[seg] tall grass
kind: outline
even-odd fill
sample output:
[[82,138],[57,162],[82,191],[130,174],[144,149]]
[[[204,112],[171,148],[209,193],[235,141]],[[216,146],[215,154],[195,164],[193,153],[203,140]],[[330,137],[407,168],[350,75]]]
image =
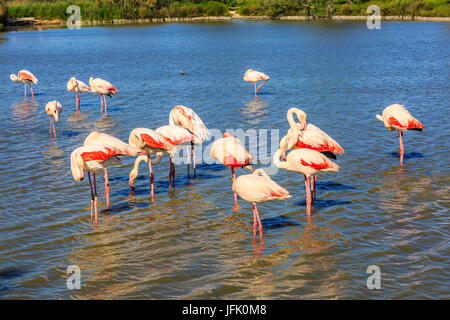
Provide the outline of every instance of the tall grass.
[[225,4],[214,1],[193,4],[188,2],[173,2],[168,6],[158,6],[156,1],[119,0],[96,0],[92,1],[84,0],[59,0],[55,1],[43,0],[16,0],[12,1],[8,1],[8,13],[10,17],[22,18],[23,17],[34,17],[42,19],[58,19],[65,20],[69,15],[65,12],[70,5],[76,5],[80,7],[82,19],[90,21],[97,20],[130,19],[159,18],[183,18],[201,16],[224,16],[229,15],[228,8]]
[[366,15],[367,7],[372,4],[378,5],[381,9],[382,15],[419,16],[431,16],[446,17],[450,16],[450,0],[317,0],[219,0],[215,1],[197,0],[185,1],[162,0],[18,0],[7,0],[9,17],[34,17],[44,19],[67,19],[66,8],[71,5],[78,5],[81,10],[82,20],[102,20],[156,18],[187,18],[201,16],[228,16],[228,7],[236,7],[239,14],[249,16],[259,16],[264,15],[273,17],[293,15],[311,15],[317,17],[327,17],[333,15]]

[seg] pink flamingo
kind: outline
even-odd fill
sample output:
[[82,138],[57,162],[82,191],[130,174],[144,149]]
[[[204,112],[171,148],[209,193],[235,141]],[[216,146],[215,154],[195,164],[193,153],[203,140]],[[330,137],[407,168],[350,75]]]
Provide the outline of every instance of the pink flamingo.
[[67,91],[71,91],[76,93],[76,109],[78,112],[80,105],[80,103],[79,94],[83,92],[91,92],[90,88],[87,84],[82,81],[78,80],[74,77],[71,77],[67,84]]
[[259,225],[260,240],[262,241],[262,225],[256,203],[277,199],[278,200],[282,200],[290,198],[289,192],[276,183],[267,175],[263,169],[256,169],[253,173],[239,176],[233,183],[232,189],[234,193],[239,195],[243,199],[253,204],[253,212],[254,222],[253,226],[254,236],[254,240],[256,237],[256,229],[258,223]]
[[[244,75],[244,77],[243,77],[246,82],[252,82],[254,83],[255,93],[255,99],[257,96],[257,91],[259,91],[261,87],[265,82],[270,80],[270,77],[265,74],[261,72],[255,71],[251,69],[248,69]],[[257,81],[258,82],[262,80],[265,80],[257,88],[256,85]]]
[[103,113],[103,98],[104,100],[105,112],[104,114],[106,117],[107,113],[107,106],[105,94],[111,97],[111,95],[115,95],[119,90],[114,87],[111,83],[103,79],[99,78],[93,79],[91,76],[89,79],[89,84],[91,91],[95,93],[99,93],[101,98],[101,113]]
[[[187,130],[196,137],[200,144],[209,139],[210,133],[208,129],[204,124],[200,117],[190,108],[182,105],[176,105],[171,111],[169,117],[169,124],[172,125],[181,127]],[[191,141],[192,157],[193,167],[194,173],[194,177],[196,177],[196,164],[194,146],[194,141]],[[188,178],[189,176],[189,164],[190,162],[189,147],[187,147],[187,164]]]
[[280,157],[283,151],[280,148],[274,155],[273,160],[274,164],[279,168],[285,169],[291,171],[302,173],[304,176],[305,185],[307,197],[307,216],[309,219],[311,212],[311,204],[312,200],[311,195],[311,184],[310,177],[322,172],[336,172],[339,170],[339,166],[330,160],[320,152],[310,149],[298,149],[290,151],[287,156],[285,161],[280,161]]
[[[211,148],[210,155],[212,158],[217,160],[226,166],[230,167],[233,183],[235,180],[235,173],[234,168],[245,167],[252,172],[252,168],[249,162],[255,159],[245,148],[242,142],[238,139],[234,137],[234,135],[228,132],[224,132],[224,138],[219,139],[214,142]],[[234,195],[235,202],[237,205],[237,195],[235,192]]]
[[50,134],[52,133],[52,129],[53,127],[53,131],[55,139],[56,139],[56,134],[53,119],[54,117],[56,122],[60,121],[59,120],[59,117],[62,111],[62,106],[58,101],[54,100],[55,101],[48,102],[45,107],[45,110],[47,114],[50,118]]
[[408,130],[413,130],[422,131],[424,127],[421,122],[412,116],[409,112],[403,105],[398,104],[394,104],[387,107],[383,110],[382,115],[377,114],[376,118],[383,122],[386,128],[390,131],[398,130],[400,149],[400,164],[403,165],[403,159],[404,151],[402,139],[403,132],[405,132]]
[[[94,144],[96,145],[91,145],[79,147],[74,150],[71,155],[71,167],[72,175],[75,181],[79,182],[84,179],[84,171],[88,172],[89,183],[91,194],[91,222],[93,218],[93,211],[95,211],[95,220],[98,224],[98,199],[96,187],[96,174],[100,174],[103,173],[105,168],[110,165],[120,163],[117,156],[124,155],[122,151],[113,147],[113,146],[101,144]],[[91,179],[91,172],[93,175],[93,186]]]
[[[287,113],[287,119],[290,125],[287,135],[280,140],[280,148],[282,151],[282,156],[285,160],[285,151],[291,149],[299,149],[303,148],[315,150],[320,152],[332,159],[337,159],[335,153],[340,154],[344,154],[343,148],[332,138],[319,128],[312,124],[307,122],[307,117],[304,111],[297,108],[290,108]],[[313,200],[316,196],[316,190],[317,176],[313,176],[311,185],[313,192]],[[300,123],[296,123],[293,117],[295,113]]]
[[166,125],[156,129],[156,132],[160,133],[173,147],[169,150],[164,151],[169,154],[170,158],[170,168],[169,177],[172,177],[171,182],[169,185],[169,189],[170,191],[172,186],[175,187],[175,168],[173,160],[173,156],[176,152],[177,149],[176,146],[186,146],[196,144],[200,144],[201,142],[200,138],[192,134],[187,130],[181,127],[173,125]]
[[28,82],[32,95],[32,99],[34,99],[34,95],[33,90],[31,86],[31,82],[32,83],[36,85],[38,84],[38,79],[30,72],[26,70],[20,70],[17,76],[13,74],[10,75],[10,79],[15,82],[23,82],[24,84],[24,89],[25,101],[26,99],[26,85]]
[[[144,128],[136,128],[131,131],[129,138],[129,144],[134,147],[142,151],[146,154],[148,158],[150,185],[150,193],[153,198],[154,194],[154,183],[153,185],[154,177],[152,167],[152,162],[149,156],[154,153],[171,151],[174,146],[160,133],[150,129]],[[130,179],[129,183],[132,188],[134,187],[133,183],[135,179]],[[138,163],[139,157],[135,162],[135,166],[138,167],[140,160]],[[137,171],[136,174],[137,177]]]
[[[97,132],[94,131],[89,134],[84,141],[84,146],[95,145],[107,145],[111,146],[115,149],[120,151],[122,155],[136,156],[140,150],[109,134]],[[106,204],[106,209],[109,208],[109,187],[108,170],[105,166],[104,171],[105,186]]]
[[[140,162],[145,161],[143,162],[148,163],[149,158],[147,154],[143,155],[141,155],[136,158],[133,169],[130,171],[129,178],[129,184],[132,189],[134,189],[134,181],[137,177],[138,176],[139,166]],[[163,153],[161,152],[157,152],[157,156],[155,160],[151,160],[151,164],[152,166],[160,163],[162,159],[163,155]]]

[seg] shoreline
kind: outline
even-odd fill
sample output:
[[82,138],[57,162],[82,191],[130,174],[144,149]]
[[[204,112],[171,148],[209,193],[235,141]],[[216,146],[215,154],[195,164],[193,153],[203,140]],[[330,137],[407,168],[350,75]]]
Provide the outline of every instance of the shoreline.
[[[172,23],[197,22],[209,22],[215,21],[219,22],[236,20],[259,21],[265,20],[282,21],[342,21],[365,21],[370,16],[344,16],[338,15],[327,18],[317,18],[309,16],[281,16],[276,18],[272,18],[268,16],[244,16],[233,14],[233,16],[217,16],[201,17],[179,18],[156,18],[134,19],[123,19],[82,21],[82,26],[113,25],[136,24],[149,24]],[[65,26],[66,22],[58,19],[50,20],[40,19],[31,17],[25,18],[8,18],[8,24],[4,26],[5,30],[18,28],[37,27],[47,26],[50,27]],[[441,22],[450,22],[450,17],[432,17],[410,16],[381,16],[381,21],[408,21]]]

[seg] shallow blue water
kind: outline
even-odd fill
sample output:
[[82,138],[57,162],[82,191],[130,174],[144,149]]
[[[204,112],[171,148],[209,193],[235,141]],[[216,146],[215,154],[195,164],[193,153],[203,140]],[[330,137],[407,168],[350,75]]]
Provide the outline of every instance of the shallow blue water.
[[[225,23],[83,28],[79,30],[54,29],[0,33],[0,122],[0,177],[0,298],[88,299],[163,298],[247,298],[251,299],[356,298],[449,298],[449,271],[449,122],[450,36],[448,23],[382,22],[382,30],[368,30],[363,22],[255,22],[235,21]],[[168,158],[154,168],[156,192],[154,204],[149,200],[147,172],[143,164],[134,194],[127,184],[134,158],[123,159],[123,164],[111,168],[111,209],[101,213],[98,227],[90,223],[90,195],[87,181],[75,184],[70,172],[70,154],[92,130],[110,133],[126,141],[132,128],[141,127],[156,128],[167,123],[170,109],[179,103],[193,108],[210,129],[268,129],[269,134],[287,132],[286,110],[296,106],[308,113],[308,120],[329,133],[346,151],[336,162],[342,167],[340,173],[320,175],[311,221],[306,220],[303,176],[281,170],[272,174],[273,179],[291,192],[292,199],[259,204],[265,243],[252,240],[253,223],[251,205],[242,200],[234,207],[229,169],[217,164],[198,164],[198,179],[187,179],[185,165],[177,165],[177,189],[168,193]],[[408,132],[403,136],[406,155],[403,167],[399,167],[398,136],[388,131],[374,116],[392,103],[402,103],[426,126],[424,132]],[[90,75],[110,80],[121,91],[108,102],[108,118],[101,117],[98,95],[81,94],[81,113],[75,113],[75,96],[64,89],[71,75],[87,82]],[[23,102],[23,85],[11,82],[7,76],[22,69],[31,70],[39,79],[34,102]],[[252,85],[241,80],[248,67],[266,72],[272,79],[262,87],[260,98],[255,102]],[[56,98],[64,107],[60,122],[56,123],[57,140],[50,136],[44,104]],[[380,290],[369,290],[366,285],[368,265],[378,265],[382,273]],[[73,264],[81,268],[81,290],[68,290],[66,268]],[[98,179],[100,207],[104,207],[103,178]],[[271,152],[259,158],[266,168]],[[189,75],[180,76],[178,68]]]

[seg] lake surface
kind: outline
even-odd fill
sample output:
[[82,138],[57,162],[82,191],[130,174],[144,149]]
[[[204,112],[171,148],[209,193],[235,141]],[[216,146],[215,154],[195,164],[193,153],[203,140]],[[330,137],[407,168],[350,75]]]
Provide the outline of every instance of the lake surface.
[[[449,23],[382,22],[382,30],[368,30],[364,22],[232,22],[84,28],[78,30],[54,29],[0,33],[0,138],[1,146],[0,169],[0,298],[15,299],[233,299],[378,299],[449,298],[450,277],[449,272],[449,159],[450,27]],[[122,164],[110,168],[111,208],[100,213],[98,227],[90,222],[90,193],[87,179],[77,184],[70,173],[70,154],[92,130],[107,132],[127,142],[130,131],[137,127],[155,128],[167,124],[169,111],[178,103],[193,108],[210,129],[264,129],[284,135],[288,129],[285,111],[294,106],[308,113],[308,120],[324,130],[345,148],[345,155],[338,157],[339,173],[319,175],[317,199],[309,222],[306,216],[304,181],[302,175],[282,170],[270,173],[273,179],[291,192],[292,199],[258,204],[263,226],[264,242],[253,241],[252,205],[240,199],[238,208],[234,203],[229,169],[219,164],[199,163],[197,179],[187,178],[185,165],[177,165],[176,189],[168,193],[168,157],[155,167],[155,201],[149,199],[148,171],[143,163],[133,193],[127,179],[135,158],[124,158]],[[392,103],[403,103],[425,126],[424,132],[409,131],[403,136],[406,154],[403,167],[399,165],[398,135],[387,130],[374,116]],[[88,83],[89,76],[105,78],[121,91],[108,102],[108,118],[101,117],[99,95],[81,94],[81,113],[75,113],[75,94],[66,91],[66,84],[71,75]],[[39,78],[34,102],[23,100],[23,85],[9,81],[9,74],[27,68]],[[243,82],[243,75],[249,67],[272,76],[255,102],[252,83]],[[57,140],[49,135],[49,120],[43,109],[46,103],[57,98],[65,108],[56,126]],[[68,265],[77,265],[81,270],[81,290],[69,290],[66,285]],[[381,268],[381,290],[369,290],[366,285],[370,264]],[[103,177],[98,176],[99,210],[105,206]],[[259,158],[267,168],[271,152]],[[239,169],[237,175],[249,172]]]

